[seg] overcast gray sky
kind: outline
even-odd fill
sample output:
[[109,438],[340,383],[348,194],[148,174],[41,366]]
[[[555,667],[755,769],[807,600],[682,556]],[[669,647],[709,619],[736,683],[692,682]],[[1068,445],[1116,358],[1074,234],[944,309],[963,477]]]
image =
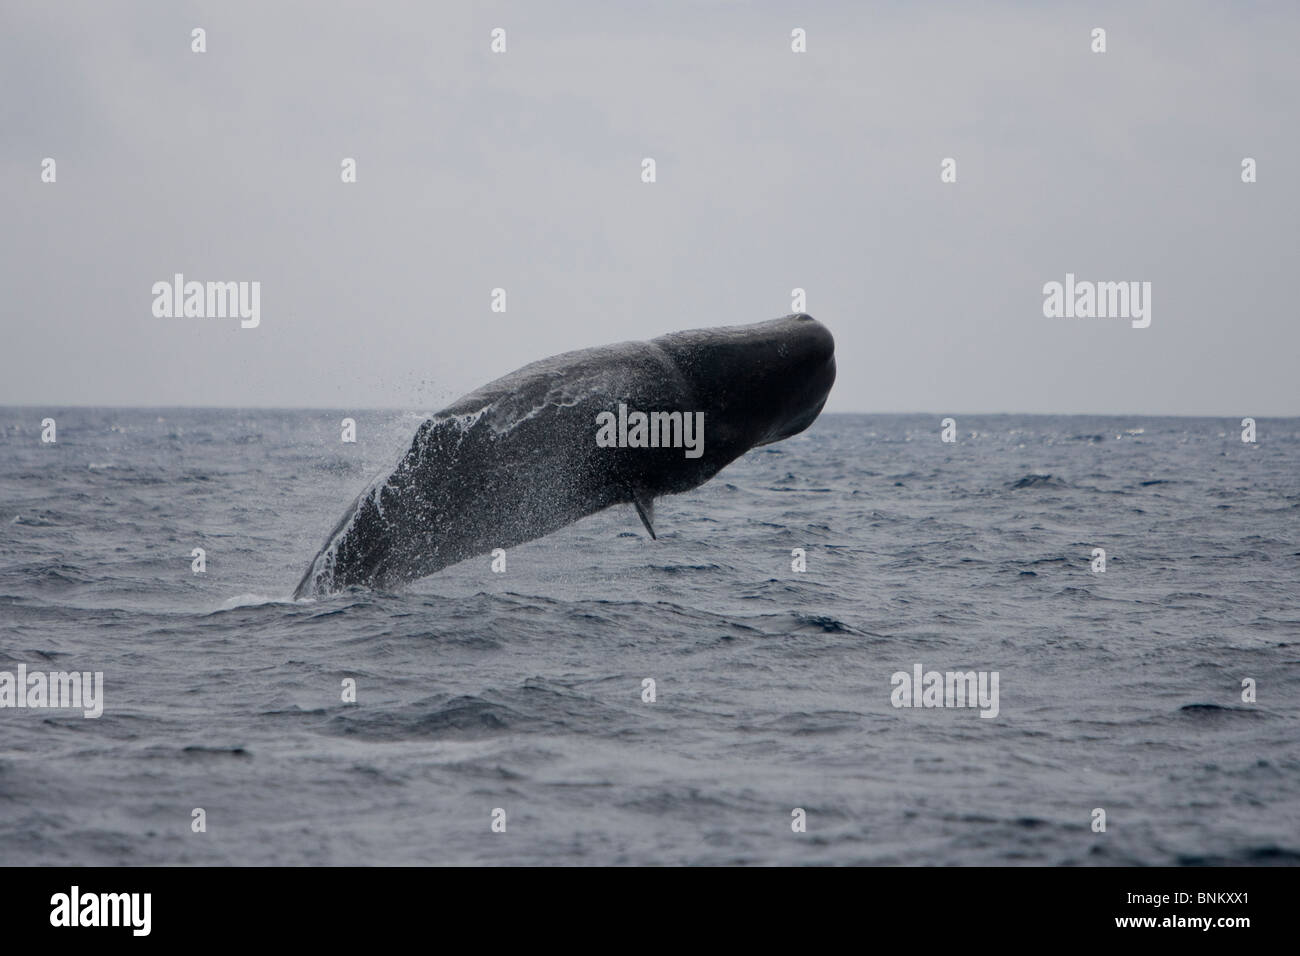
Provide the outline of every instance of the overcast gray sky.
[[[1275,415],[1300,413],[1300,320],[1296,307],[1300,67],[1300,3],[748,3],[108,2],[3,1],[0,20],[0,404],[436,407],[522,364],[560,351],[697,327],[758,321],[790,312],[793,287],[836,336],[839,376],[827,410]],[[1084,280],[1152,282],[1151,327],[1135,330],[1127,320],[1044,318],[1042,286],[1070,272]],[[179,271],[189,279],[261,282],[261,326],[242,330],[237,319],[155,318],[151,286]],[[357,159],[358,183],[340,182],[342,158]],[[957,183],[940,183],[942,158],[957,159]],[[1241,183],[1242,158],[1257,159],[1258,183]],[[489,51],[493,27],[506,29],[507,54]],[[1107,29],[1107,53],[1090,51],[1092,28]],[[207,30],[207,53],[190,52],[193,27]],[[57,160],[57,183],[41,183],[42,158]],[[642,158],[657,160],[657,183],[641,183]],[[806,29],[808,53],[791,53],[793,28]],[[506,288],[508,312],[490,311],[493,288]]]

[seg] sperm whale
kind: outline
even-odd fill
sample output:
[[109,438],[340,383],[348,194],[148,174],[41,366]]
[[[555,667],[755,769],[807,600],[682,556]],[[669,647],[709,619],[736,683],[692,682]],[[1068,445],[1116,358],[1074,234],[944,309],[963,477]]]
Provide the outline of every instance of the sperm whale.
[[697,488],[750,449],[787,438],[806,429],[821,412],[835,378],[834,339],[824,325],[803,313],[754,324],[675,332],[644,342],[629,342],[566,353],[529,364],[466,395],[423,423],[397,466],[363,489],[336,525],[297,586],[295,597],[330,594],[351,586],[389,589],[466,559],[544,536],[615,504],[631,504],[653,538],[655,498]]

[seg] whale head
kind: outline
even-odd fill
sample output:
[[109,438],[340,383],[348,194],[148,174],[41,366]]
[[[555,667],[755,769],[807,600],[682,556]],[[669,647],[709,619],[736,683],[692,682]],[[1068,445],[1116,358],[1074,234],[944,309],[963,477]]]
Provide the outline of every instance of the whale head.
[[825,404],[836,375],[833,336],[825,326],[807,314],[801,313],[755,324],[673,333],[654,340],[669,356],[692,385],[696,400],[706,415],[706,431],[710,440],[732,452],[772,443],[802,432],[817,418]]

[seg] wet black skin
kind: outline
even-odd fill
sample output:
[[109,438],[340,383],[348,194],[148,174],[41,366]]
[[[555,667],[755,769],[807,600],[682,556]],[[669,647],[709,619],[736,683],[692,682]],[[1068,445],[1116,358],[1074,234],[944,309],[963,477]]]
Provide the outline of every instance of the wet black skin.
[[[809,316],[801,314],[751,325],[677,332],[646,342],[631,342],[567,353],[530,364],[467,395],[423,424],[395,470],[362,493],[343,517],[295,591],[295,597],[334,592],[350,586],[388,588],[427,575],[458,561],[541,537],[608,506],[681,493],[701,485],[751,448],[778,441],[806,429],[821,411],[835,378],[834,343],[829,331]],[[704,455],[687,459],[682,448],[598,448],[597,414],[617,411],[620,401],[631,411],[704,412]]]

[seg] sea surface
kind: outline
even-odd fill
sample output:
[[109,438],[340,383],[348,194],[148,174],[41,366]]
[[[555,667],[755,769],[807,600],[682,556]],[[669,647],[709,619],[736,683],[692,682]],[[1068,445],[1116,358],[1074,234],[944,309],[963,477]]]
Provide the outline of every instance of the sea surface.
[[[103,716],[88,720],[78,710],[0,709],[0,864],[1300,864],[1300,419],[1259,419],[1257,444],[1243,444],[1239,419],[957,416],[957,442],[940,441],[940,416],[825,415],[804,435],[750,453],[700,489],[658,501],[655,542],[629,507],[614,508],[510,552],[502,574],[485,554],[390,594],[359,591],[295,604],[288,594],[356,493],[399,459],[424,415],[413,411],[0,408],[0,670],[103,672]],[[998,672],[998,715],[957,707],[893,707],[893,673],[923,670]],[[357,443],[340,442],[342,417],[357,419]],[[45,417],[56,419],[56,443],[40,441]],[[1106,571],[1092,571],[1093,548],[1106,549]],[[807,571],[792,571],[792,550],[805,549]],[[205,549],[206,571],[193,572],[193,548]]]

